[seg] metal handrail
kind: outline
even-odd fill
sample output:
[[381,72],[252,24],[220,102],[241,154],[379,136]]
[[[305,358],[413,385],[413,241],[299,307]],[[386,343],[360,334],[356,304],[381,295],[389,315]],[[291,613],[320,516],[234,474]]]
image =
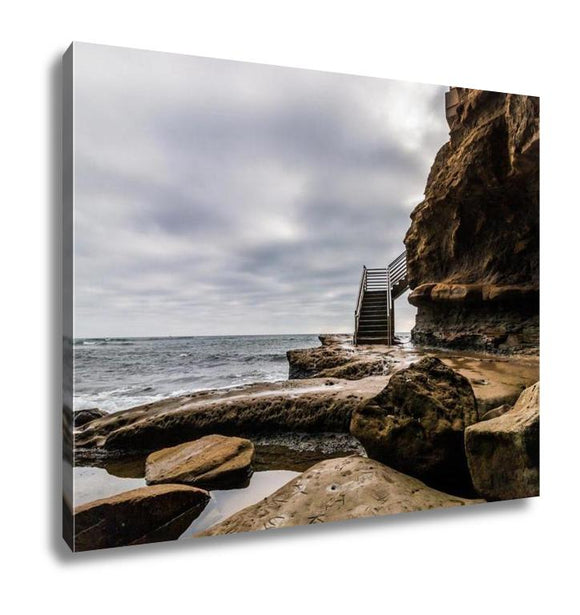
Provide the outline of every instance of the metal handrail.
[[387,345],[392,345],[394,340],[393,341],[392,320],[392,307],[393,303],[391,293],[390,267],[387,267],[386,271],[387,285],[387,332]]
[[395,265],[404,260],[406,263],[406,251],[403,251],[400,255],[395,258],[388,266],[390,268],[394,267]]
[[367,274],[367,270],[366,266],[363,266],[363,272],[362,272],[357,303],[355,311],[355,330],[353,340],[354,345],[358,344],[357,343],[357,338],[361,306],[362,308],[362,301],[364,293],[366,286]]
[[358,344],[360,317],[365,293],[386,293],[387,309],[387,323],[386,340],[389,345],[394,344],[394,300],[400,296],[406,289],[407,285],[400,284],[407,276],[406,250],[398,256],[385,268],[371,268],[363,267],[355,311],[355,329],[353,339],[354,344]]

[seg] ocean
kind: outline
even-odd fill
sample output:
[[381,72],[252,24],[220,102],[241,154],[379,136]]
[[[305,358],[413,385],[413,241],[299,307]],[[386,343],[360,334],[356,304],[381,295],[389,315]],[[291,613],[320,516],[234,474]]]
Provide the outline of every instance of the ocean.
[[287,380],[288,374],[287,350],[320,346],[318,335],[274,335],[270,336],[222,336],[143,338],[79,338],[74,341],[74,410],[97,407],[109,413],[168,397],[181,395],[204,389],[223,388],[255,382]]

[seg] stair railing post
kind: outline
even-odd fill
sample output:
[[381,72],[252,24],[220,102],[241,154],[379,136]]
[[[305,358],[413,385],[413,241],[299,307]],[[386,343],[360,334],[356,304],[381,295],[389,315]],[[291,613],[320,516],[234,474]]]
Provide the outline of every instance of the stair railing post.
[[355,326],[353,338],[353,344],[356,346],[358,342],[358,332],[360,317],[360,313],[362,305],[362,300],[366,289],[367,277],[367,270],[366,266],[363,266],[363,269],[360,282],[359,291],[355,313]]
[[387,341],[387,345],[392,345],[391,315],[391,289],[390,270],[388,266],[386,269],[386,278],[387,308],[387,316],[386,320],[387,328],[387,336],[386,334]]

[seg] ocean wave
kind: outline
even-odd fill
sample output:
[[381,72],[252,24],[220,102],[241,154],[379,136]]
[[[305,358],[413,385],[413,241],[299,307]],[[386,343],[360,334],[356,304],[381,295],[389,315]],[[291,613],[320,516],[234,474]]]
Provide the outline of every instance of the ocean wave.
[[307,336],[270,336],[182,338],[79,338],[73,341],[78,350],[75,359],[75,407],[97,407],[112,412],[162,399],[202,390],[223,389],[259,382],[273,382],[287,379],[288,373],[285,351],[310,341]]
[[137,343],[128,339],[122,338],[113,338],[109,339],[92,339],[76,340],[73,342],[73,346],[105,346],[112,345],[117,346],[134,345]]

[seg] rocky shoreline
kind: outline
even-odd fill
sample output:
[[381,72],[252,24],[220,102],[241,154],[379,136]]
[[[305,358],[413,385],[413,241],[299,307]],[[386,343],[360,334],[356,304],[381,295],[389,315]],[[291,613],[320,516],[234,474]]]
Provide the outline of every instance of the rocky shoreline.
[[[244,487],[254,471],[284,471],[284,486],[199,530],[198,535],[234,533],[539,495],[539,100],[534,97],[452,88],[457,103],[449,116],[450,138],[437,155],[427,181],[424,200],[414,209],[405,239],[409,301],[418,308],[411,344],[354,346],[349,335],[320,335],[321,347],[288,351],[289,380],[205,391],[148,404],[107,415],[96,408],[65,416],[65,426],[74,425],[75,465],[115,468],[118,476],[146,479],[147,486],[80,505],[75,511],[75,543],[78,550],[179,538],[220,490]],[[289,480],[288,470],[302,472]]]
[[[79,411],[74,433],[76,465],[106,467],[110,463],[122,464],[139,454],[141,460],[132,474],[145,477],[147,486],[76,507],[77,550],[176,539],[202,513],[214,489],[245,489],[254,470],[298,470],[303,473],[273,494],[200,533],[204,535],[238,532],[466,504],[536,494],[537,448],[537,394],[530,395],[528,386],[537,391],[538,356],[498,356],[419,349],[411,345],[391,347],[355,347],[348,336],[321,336],[321,347],[288,352],[290,380],[276,383],[263,383],[172,398],[104,416],[98,412]],[[148,525],[120,535],[112,528],[132,526],[135,515],[150,505],[156,512]],[[287,496],[302,490],[311,494],[303,502]],[[525,405],[526,420],[522,422],[521,404]],[[340,372],[342,378],[327,375]]]

